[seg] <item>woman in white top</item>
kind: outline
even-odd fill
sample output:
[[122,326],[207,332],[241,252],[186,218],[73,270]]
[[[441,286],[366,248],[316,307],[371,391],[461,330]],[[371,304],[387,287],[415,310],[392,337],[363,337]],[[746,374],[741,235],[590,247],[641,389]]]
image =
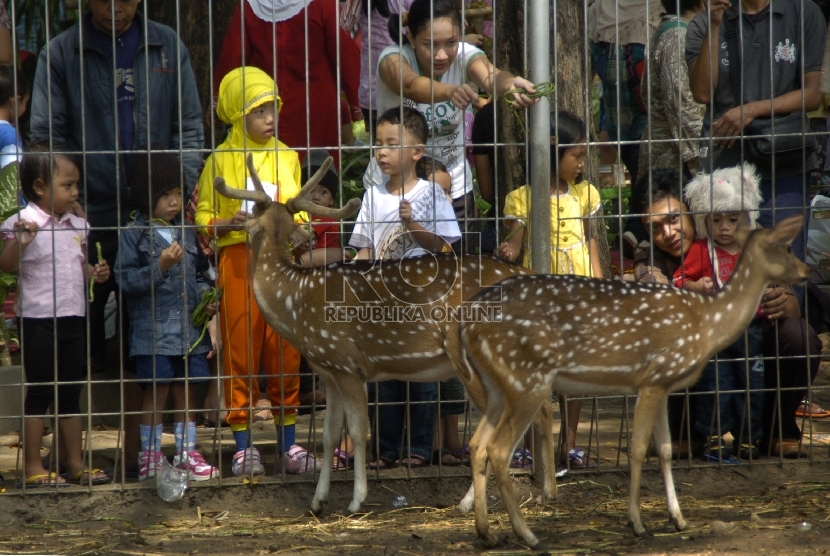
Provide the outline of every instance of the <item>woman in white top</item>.
[[[472,174],[465,156],[464,127],[464,111],[478,96],[477,89],[481,89],[498,98],[511,88],[521,88],[531,93],[535,92],[530,82],[494,67],[481,49],[462,42],[461,14],[453,0],[414,0],[408,13],[401,18],[389,17],[389,31],[393,42],[402,37],[402,45],[391,45],[381,53],[378,64],[377,109],[379,113],[402,104],[415,108],[425,116],[429,126],[430,135],[425,154],[443,163],[452,178],[451,196],[456,215],[463,230],[466,228],[464,218],[473,216]],[[364,178],[364,185],[368,188],[383,182],[385,178],[373,160]],[[537,102],[524,94],[514,94],[513,104],[523,109]],[[400,25],[406,25],[407,29],[401,34]]]

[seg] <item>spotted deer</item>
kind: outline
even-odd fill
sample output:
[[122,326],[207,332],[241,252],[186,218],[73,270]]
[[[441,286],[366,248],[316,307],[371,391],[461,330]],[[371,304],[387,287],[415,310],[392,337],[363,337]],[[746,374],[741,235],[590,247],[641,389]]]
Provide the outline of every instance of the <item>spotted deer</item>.
[[664,481],[670,518],[678,531],[687,528],[675,492],[670,465],[671,451],[666,399],[669,393],[694,385],[709,358],[732,343],[748,328],[768,284],[804,283],[811,276],[808,266],[794,257],[791,242],[801,230],[803,218],[796,215],[780,222],[775,228],[750,232],[730,281],[715,295],[701,295],[658,284],[632,284],[571,276],[529,275],[512,277],[474,296],[473,305],[500,305],[502,318],[500,323],[470,322],[460,324],[463,364],[483,387],[488,405],[470,444],[473,485],[461,505],[469,507],[474,496],[476,533],[489,544],[497,541],[489,530],[487,517],[485,457],[493,468],[500,493],[515,533],[534,549],[541,546],[521,516],[507,473],[512,453],[537,410],[553,389],[566,394],[637,394],[631,441],[630,523],[636,536],[646,536],[639,509],[642,466],[652,432]]
[[[349,512],[359,512],[366,497],[365,443],[369,428],[365,382],[395,379],[420,382],[445,380],[455,375],[461,350],[457,322],[471,316],[461,310],[478,291],[502,279],[531,271],[488,256],[455,256],[451,253],[398,260],[362,261],[304,269],[295,264],[289,246],[307,242],[311,235],[293,219],[295,214],[304,211],[339,219],[355,213],[361,202],[355,198],[340,209],[324,208],[309,201],[310,193],[330,166],[330,158],[293,198],[284,203],[273,202],[264,191],[249,156],[248,166],[256,191],[228,188],[221,177],[215,178],[215,190],[225,197],[254,201],[253,217],[244,224],[252,248],[253,288],[257,304],[269,325],[303,354],[310,366],[324,378],[328,392],[323,434],[323,462],[331,462],[345,421],[355,443],[354,490]],[[331,465],[323,465],[310,509],[320,512],[329,492]],[[539,426],[547,449],[553,445],[551,408],[545,405],[539,413]],[[486,404],[483,391],[470,375],[460,374],[474,404],[481,410]],[[551,493],[555,482],[551,472],[545,475],[544,490]],[[544,457],[547,469],[553,470],[552,450],[544,450],[550,457]]]

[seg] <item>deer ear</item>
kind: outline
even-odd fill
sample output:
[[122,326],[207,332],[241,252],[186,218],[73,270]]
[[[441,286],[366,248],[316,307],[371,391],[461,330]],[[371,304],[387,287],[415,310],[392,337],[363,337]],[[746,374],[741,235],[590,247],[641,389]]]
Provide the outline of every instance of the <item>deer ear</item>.
[[302,245],[307,242],[311,238],[311,234],[306,231],[300,226],[295,226],[295,227],[290,234],[290,239],[294,246]]
[[243,226],[246,231],[251,238],[253,237],[262,230],[262,226],[259,223],[259,219],[257,218],[255,219],[250,219],[244,222]]
[[781,244],[790,243],[795,239],[802,230],[804,219],[803,215],[795,215],[787,218],[777,224],[770,232],[770,238],[772,242]]

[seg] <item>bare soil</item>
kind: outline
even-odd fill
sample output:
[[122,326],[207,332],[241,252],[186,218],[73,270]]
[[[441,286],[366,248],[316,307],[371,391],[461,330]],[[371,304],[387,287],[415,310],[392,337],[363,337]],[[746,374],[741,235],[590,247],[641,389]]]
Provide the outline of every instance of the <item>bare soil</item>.
[[[262,483],[231,488],[193,487],[180,502],[169,504],[158,498],[154,491],[128,484],[115,490],[62,491],[59,498],[50,493],[0,497],[0,554],[293,554],[360,553],[371,554],[476,553],[485,549],[475,536],[472,514],[463,514],[455,507],[469,485],[465,477],[425,480],[390,479],[370,482],[365,514],[345,516],[352,484],[344,478],[333,483],[327,513],[315,519],[307,510],[314,486],[309,482],[293,484]],[[689,523],[688,530],[679,534],[667,524],[662,481],[655,467],[645,473],[642,506],[644,520],[654,539],[635,539],[627,526],[628,474],[623,472],[575,473],[561,481],[557,499],[544,505],[537,502],[540,491],[527,476],[514,477],[514,488],[528,523],[552,554],[642,554],[799,553],[826,554],[830,546],[830,466],[826,462],[691,469],[681,462],[675,472],[682,509]],[[488,554],[516,554],[530,552],[513,533],[493,484],[488,491],[492,529],[505,540]],[[400,494],[407,499],[409,506],[396,509],[391,502]]]

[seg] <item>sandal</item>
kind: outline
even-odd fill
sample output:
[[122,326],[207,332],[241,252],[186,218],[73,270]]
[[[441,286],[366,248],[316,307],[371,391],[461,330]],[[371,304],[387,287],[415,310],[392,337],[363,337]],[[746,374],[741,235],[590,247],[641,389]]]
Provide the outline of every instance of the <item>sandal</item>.
[[[568,452],[568,459],[571,470],[579,470],[599,467],[596,461],[586,455],[583,449],[578,447],[576,447]],[[564,468],[564,461],[563,466]]]
[[394,463],[413,469],[421,468],[429,466],[431,463],[424,458],[416,454],[411,454],[408,458],[404,458]]
[[345,451],[343,451],[338,448],[334,452],[334,458],[332,466],[333,471],[352,469],[354,469],[354,456]]
[[531,452],[526,449],[517,449],[514,453],[509,467],[513,469],[528,469],[532,468],[532,459]]
[[[25,488],[44,488],[65,487],[70,485],[55,472],[51,472],[49,473],[43,473],[32,475],[25,480]],[[18,488],[24,488],[24,483],[18,483]]]
[[805,418],[820,419],[830,417],[830,411],[827,411],[815,403],[810,404],[808,413],[807,408],[808,400],[802,400],[801,404],[797,409],[795,413],[796,417]]
[[384,470],[393,469],[398,467],[399,463],[383,457],[381,457],[376,460],[371,462],[366,467],[371,470]]
[[462,465],[462,458],[450,450],[444,447],[439,450],[433,451],[431,463],[434,465],[440,465],[448,467],[454,467]]
[[469,444],[466,443],[462,445],[462,448],[456,451],[452,452],[453,456],[461,460],[464,465],[470,465],[471,453]]
[[110,477],[102,470],[97,468],[90,470],[82,470],[67,480],[70,484],[87,485],[89,484],[94,485],[99,485],[111,483]]

